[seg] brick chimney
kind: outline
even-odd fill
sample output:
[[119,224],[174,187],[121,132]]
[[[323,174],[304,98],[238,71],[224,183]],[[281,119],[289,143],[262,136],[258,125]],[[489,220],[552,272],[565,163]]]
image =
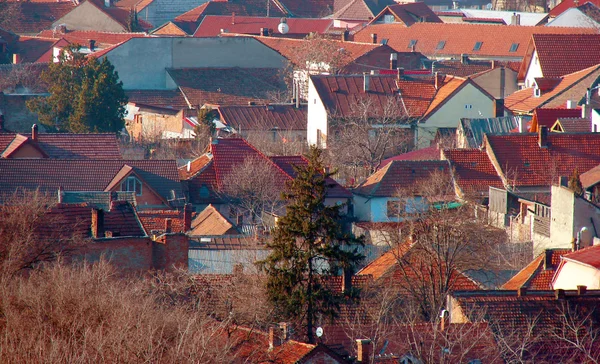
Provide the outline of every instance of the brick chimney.
[[269,29],[267,28],[260,28],[260,34],[261,36],[265,36],[265,37],[269,36]]
[[352,288],[352,279],[353,275],[351,269],[347,268],[343,270],[342,279],[342,286],[341,288],[343,293],[348,293]]
[[269,327],[269,350],[272,350],[280,345],[281,345],[281,339],[277,328],[273,327]]
[[544,270],[552,269],[553,268],[552,261],[553,251],[550,249],[546,249],[545,252],[543,264],[544,266]]
[[342,40],[343,42],[347,42],[349,39],[349,31],[347,27],[342,34]]
[[37,124],[33,124],[32,127],[31,136],[31,140],[34,141],[38,141],[38,128]]
[[581,295],[585,295],[587,291],[587,286],[585,285],[577,285],[577,294],[581,296]]
[[92,39],[90,39],[89,42],[89,50],[93,52],[94,50],[95,52],[95,45],[96,41]]
[[231,17],[232,17],[231,24],[234,25],[235,25],[235,12],[232,12]]
[[538,143],[540,148],[547,148],[548,146],[548,127],[544,126],[540,126],[542,127],[539,127],[538,138]]
[[517,288],[517,296],[520,297],[524,297],[526,295],[527,289],[526,287],[522,286]]
[[441,74],[437,72],[435,72],[434,75],[434,85],[436,90],[437,90],[441,87],[443,78],[444,76]]
[[504,103],[504,99],[495,99],[494,102],[494,117],[503,117],[504,115],[504,108],[505,110]]
[[401,67],[399,68],[398,69],[398,81],[402,80],[404,77],[404,69],[405,68]]
[[468,65],[469,63],[469,58],[467,54],[461,54],[461,64]]
[[92,237],[97,238],[103,238],[104,236],[105,231],[104,222],[104,211],[101,209],[92,209],[92,216],[91,227]]
[[356,340],[357,346],[357,359],[356,357],[357,362],[362,363],[366,363],[370,362],[370,359],[372,351],[372,344],[371,340],[367,339],[358,339]]
[[391,53],[390,56],[390,69],[393,70],[397,69],[398,67],[398,63],[397,58],[398,60],[398,54],[396,53]]
[[289,340],[291,337],[292,330],[291,329],[291,324],[287,322],[280,322],[279,324],[279,328],[281,331],[281,336],[282,342]]
[[184,232],[191,230],[192,216],[192,205],[188,203],[184,205],[184,217],[183,215],[184,221]]
[[171,233],[172,231],[172,219],[170,218],[165,218],[165,225],[164,227],[165,233]]
[[377,44],[377,35],[376,33],[372,33],[371,35],[372,41],[373,44]]

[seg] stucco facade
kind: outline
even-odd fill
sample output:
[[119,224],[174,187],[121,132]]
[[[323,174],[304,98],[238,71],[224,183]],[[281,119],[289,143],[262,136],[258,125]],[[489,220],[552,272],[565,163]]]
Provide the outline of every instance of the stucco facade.
[[322,148],[326,148],[326,143],[328,132],[328,116],[327,111],[321,99],[318,94],[313,82],[309,78],[308,91],[308,109],[307,132],[307,140],[310,145],[316,145]]
[[568,260],[564,260],[561,266],[557,272],[553,280],[553,289],[577,289],[577,285],[583,285],[587,287],[587,289],[600,289],[600,270],[588,265],[573,261]]
[[543,75],[537,52],[535,50],[531,58],[530,63],[525,76],[524,83],[524,87],[528,88],[529,87],[533,87],[535,83],[535,78],[539,78],[543,77]]
[[176,85],[167,75],[166,69],[173,68],[177,69],[186,68],[228,68],[232,67],[249,68],[285,68],[286,61],[280,54],[252,38],[246,37],[193,38],[187,37],[149,37],[147,38],[133,38],[120,46],[108,52],[106,56],[114,66],[123,84],[124,89],[175,89]]
[[595,21],[576,8],[570,8],[559,15],[545,26],[554,27],[566,27],[589,28],[596,28],[600,29],[600,24]]
[[123,25],[113,19],[99,9],[89,1],[85,1],[61,18],[52,24],[52,29],[60,25],[66,25],[68,30],[89,30],[109,32],[122,32],[126,31]]

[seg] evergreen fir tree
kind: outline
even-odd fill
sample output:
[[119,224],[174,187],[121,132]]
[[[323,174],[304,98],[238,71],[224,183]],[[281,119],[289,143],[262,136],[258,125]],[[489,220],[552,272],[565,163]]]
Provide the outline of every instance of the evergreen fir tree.
[[272,242],[267,244],[272,253],[263,261],[258,263],[267,273],[267,290],[269,298],[283,318],[294,320],[305,328],[308,342],[315,343],[313,329],[318,319],[322,316],[332,319],[338,314],[343,294],[330,291],[326,283],[327,279],[343,271],[350,272],[363,257],[357,252],[358,245],[363,245],[361,240],[343,232],[341,224],[343,205],[328,206],[324,203],[329,187],[332,173],[326,173],[321,157],[321,151],[313,146],[307,155],[308,165],[296,168],[297,176],[292,180],[283,196],[288,202],[285,215],[278,220],[273,236]]

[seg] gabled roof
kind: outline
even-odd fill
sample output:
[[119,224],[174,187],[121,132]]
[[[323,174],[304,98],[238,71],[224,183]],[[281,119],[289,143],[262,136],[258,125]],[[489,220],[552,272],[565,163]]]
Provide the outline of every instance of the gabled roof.
[[[117,6],[105,7],[104,4],[104,0],[86,0],[95,6],[99,10],[107,15],[112,19],[121,25],[126,30],[128,26],[130,7],[122,8]],[[141,18],[138,18],[138,23],[141,28],[147,31],[153,28],[153,25]]]
[[205,209],[192,220],[191,230],[188,235],[197,236],[206,236],[229,235],[236,235],[241,233],[235,228],[233,223],[231,222],[224,216],[210,203]]
[[291,16],[295,17],[318,18],[323,18],[329,15],[333,12],[335,0],[305,0],[301,1],[293,0],[278,0],[284,10],[288,12]]
[[260,35],[260,28],[272,29],[272,36],[279,36],[291,38],[302,38],[311,33],[325,34],[333,25],[333,20],[329,19],[293,18],[289,18],[286,22],[289,28],[288,33],[284,34],[279,33],[278,26],[281,22],[280,18],[266,17],[230,16],[224,16],[209,15],[204,17],[193,35],[195,37],[214,37],[220,35],[223,29],[227,33],[241,34]]
[[600,63],[600,34],[534,34],[529,45],[529,49],[519,71],[519,79],[524,79],[530,63],[530,59],[534,50],[537,52],[538,60],[544,78],[556,78],[582,70],[591,67]]
[[577,117],[581,116],[581,109],[577,108],[573,109],[561,108],[539,108],[534,110],[533,115],[531,126],[531,132],[538,132],[539,127],[545,127],[549,128],[553,126],[556,121],[560,118],[565,118]]
[[267,105],[242,105],[220,106],[217,109],[220,115],[221,121],[239,132],[248,131],[264,131],[279,130],[283,131],[290,130],[306,130],[307,110],[307,106],[302,106],[298,109],[292,104],[271,104]]
[[131,160],[63,159],[0,159],[0,195],[13,193],[17,189],[33,190],[38,189],[52,193],[60,189],[71,191],[104,191],[118,173],[126,166],[131,166],[142,179],[163,199],[170,200],[172,195],[171,191],[175,191],[177,198],[182,196],[181,184],[178,176],[176,162],[164,160]]
[[586,265],[592,267],[596,269],[600,269],[600,245],[594,245],[589,247],[588,247],[572,252],[562,255],[561,259],[565,261],[570,261]]
[[542,91],[539,97],[535,95],[533,87],[522,89],[508,96],[505,100],[505,107],[515,113],[532,113],[535,109],[545,107],[560,107],[565,105],[568,100],[578,102],[586,93],[588,88],[592,87],[600,75],[600,64],[580,71],[561,77],[553,88],[547,91]]
[[448,161],[452,170],[454,183],[460,190],[461,197],[472,197],[487,196],[490,187],[503,188],[503,183],[485,151],[478,149],[449,149],[443,151],[443,155]]
[[[354,36],[354,41],[372,43],[371,34],[376,34],[379,42],[387,38],[389,45],[398,50],[410,50],[411,41],[415,40],[415,50],[428,56],[437,57],[458,57],[462,54],[467,54],[474,57],[493,58],[507,58],[518,60],[525,56],[526,46],[533,34],[590,34],[596,31],[588,28],[535,27],[527,26],[505,26],[481,24],[446,23],[431,23],[423,22],[407,27],[402,24],[372,24],[357,32]],[[511,52],[514,44],[518,44],[517,51]],[[479,50],[475,47],[478,42],[481,42]]]
[[368,21],[374,18],[378,14],[384,10],[386,6],[394,4],[393,0],[371,1],[373,0],[336,0],[334,3],[334,13],[331,17],[334,19],[345,20],[353,20]]
[[[577,0],[563,0],[557,5],[549,11],[550,18],[551,17],[555,17],[561,14],[568,9],[578,7],[580,2]],[[600,7],[600,1],[598,0],[588,0],[583,4],[588,3],[590,3],[596,5],[594,6]]]
[[15,153],[22,149],[26,145],[31,145],[35,149],[37,153],[39,153],[41,158],[48,158],[49,156],[42,150],[38,144],[34,142],[29,138],[18,133],[2,153],[0,157],[5,158],[13,158],[15,155]]
[[170,21],[166,23],[151,31],[150,34],[154,35],[163,36],[184,36],[191,35],[184,30],[178,25],[173,22],[174,21]]
[[38,37],[61,39],[60,38],[67,40],[70,43],[76,43],[82,46],[88,46],[90,40],[94,40],[97,47],[103,46],[114,45],[127,41],[132,38],[144,37],[148,36],[146,33],[140,32],[131,33],[127,32],[108,32],[89,30],[68,30],[64,33],[57,30],[44,30],[38,34]]
[[[434,77],[403,77],[400,81],[396,75],[370,75],[366,76],[360,75],[315,75],[309,77],[329,114],[341,117],[351,117],[358,112],[356,105],[367,102],[370,106],[369,112],[372,117],[382,116],[390,113],[399,117],[418,118],[422,117],[434,109],[438,103],[432,106],[436,98],[440,103],[443,99],[442,92],[438,98]],[[458,82],[452,77],[442,77],[440,90],[452,82],[451,89]],[[364,91],[364,77],[369,77],[369,92]],[[396,105],[398,110],[389,110],[390,105]],[[459,84],[464,80],[460,79]]]
[[600,164],[600,133],[548,133],[546,137],[547,147],[540,147],[538,143],[538,134],[526,134],[514,133],[503,135],[485,135],[486,142],[485,147],[491,160],[501,169],[503,179],[507,179],[510,184],[514,183],[518,186],[549,186],[556,182],[556,176],[570,176],[576,167],[582,173]]
[[396,70],[390,70],[390,55],[395,53],[397,58],[397,68],[403,68],[406,70],[421,70],[423,62],[428,58],[418,52],[398,52],[387,45],[380,45],[380,46],[372,48],[365,53],[357,57],[342,68],[339,73],[344,74],[363,74],[364,72],[379,71],[398,71]]
[[16,7],[15,12],[18,18],[5,24],[4,23],[3,28],[18,34],[36,34],[43,30],[51,28],[53,23],[74,9],[75,7],[74,3],[70,1],[46,1],[42,2],[32,1],[11,1],[10,5]]
[[116,135],[108,133],[102,134],[62,134],[38,133],[36,142],[31,139],[31,134],[0,133],[0,150],[3,158],[8,158],[23,142],[27,142],[35,146],[49,158],[56,159],[121,159],[121,156]]
[[555,123],[550,129],[550,131],[557,132],[567,132],[571,133],[578,132],[582,132],[587,133],[592,132],[592,123],[590,119],[584,118],[559,118]]
[[393,161],[410,161],[433,160],[441,160],[440,156],[441,152],[437,145],[433,145],[426,148],[419,149],[388,158],[383,160],[380,164],[379,169],[383,168],[385,166]]
[[593,3],[588,1],[576,8],[584,14],[588,16],[589,18],[597,23],[600,23],[600,8]]
[[482,146],[483,142],[483,138],[485,134],[498,134],[509,133],[518,126],[519,118],[519,117],[509,116],[505,117],[475,119],[461,118],[459,123],[467,140],[469,148],[478,148]]
[[557,269],[561,261],[561,257],[571,252],[571,249],[547,249],[526,266],[518,273],[505,283],[501,288],[507,290],[516,290],[522,287],[533,290],[548,290],[552,289],[552,280]]
[[[176,17],[173,22],[179,27],[189,34],[193,34],[197,28],[204,16],[209,15],[219,15],[228,16],[234,13],[239,16],[266,16],[266,2],[259,0],[248,0],[244,1],[236,0],[231,1],[223,0],[213,0],[205,3],[191,10]],[[280,18],[287,15],[287,12],[282,11],[275,0],[270,0],[270,16]]]
[[402,23],[407,27],[419,22],[425,22],[442,23],[442,20],[432,11],[430,7],[423,2],[414,2],[412,3],[397,4],[389,5],[378,14],[369,24],[377,23],[383,20],[384,15],[390,14],[394,16],[396,22]]
[[145,229],[149,234],[154,232],[165,233],[165,219],[171,219],[171,232],[176,233],[187,233],[186,220],[186,214],[189,212],[191,216],[191,211],[187,211],[185,209],[173,210],[141,209],[137,211],[139,218]]
[[246,104],[251,101],[264,103],[270,101],[270,93],[285,90],[285,85],[277,68],[202,68],[168,69],[168,73],[177,85],[190,105],[196,106],[205,104],[226,105]]
[[178,110],[184,109],[189,107],[181,91],[179,90],[124,90],[128,98],[128,102],[138,105],[143,105],[153,107],[164,108]]
[[466,62],[462,62],[461,60],[443,60],[435,61],[432,66],[435,71],[454,76],[464,77],[473,76],[473,78],[487,71],[490,71],[496,68],[504,67],[517,72],[521,64],[520,62],[488,61],[490,60],[473,60],[467,58]]
[[449,173],[449,164],[445,161],[410,161],[404,160],[402,161],[393,161],[389,163],[370,176],[352,192],[356,194],[368,197],[395,197],[400,189],[408,189],[417,188],[420,183],[427,182],[433,172]]
[[583,188],[586,189],[600,182],[600,165],[598,165],[580,174],[580,179],[582,183]]
[[59,39],[25,36],[20,36],[16,48],[13,49],[13,52],[18,54],[21,57],[19,63],[31,63],[40,62],[47,63],[51,61],[53,57],[52,53],[54,45],[58,47],[68,45],[67,41]]

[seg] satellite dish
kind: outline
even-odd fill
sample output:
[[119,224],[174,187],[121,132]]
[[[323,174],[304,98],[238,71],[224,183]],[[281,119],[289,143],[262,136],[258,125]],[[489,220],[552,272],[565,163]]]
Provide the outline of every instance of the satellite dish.
[[316,336],[320,338],[321,336],[322,338],[323,332],[324,332],[322,327],[318,327],[316,330]]
[[283,19],[282,17],[280,23],[278,26],[278,31],[282,34],[287,34],[289,31],[289,27],[287,24],[287,20],[284,16]]
[[486,9],[488,10],[492,10],[493,6],[493,5],[492,3],[488,3],[487,5],[486,3]]

